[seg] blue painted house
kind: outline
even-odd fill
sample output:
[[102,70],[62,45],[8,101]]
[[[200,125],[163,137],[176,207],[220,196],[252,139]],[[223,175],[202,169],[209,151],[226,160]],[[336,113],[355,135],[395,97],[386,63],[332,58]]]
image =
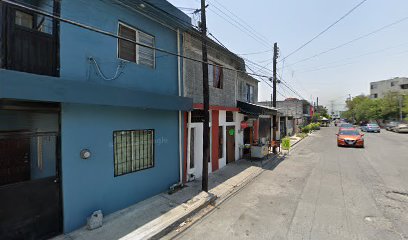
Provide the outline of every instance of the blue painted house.
[[174,54],[182,54],[182,33],[190,21],[189,17],[164,0],[97,0],[93,1],[71,0],[0,1],[0,215],[0,238],[45,238],[64,232],[69,232],[86,224],[86,219],[93,211],[101,209],[105,215],[119,210],[164,191],[182,180],[182,137],[184,133],[181,126],[183,113],[192,109],[192,99],[182,96],[182,62],[179,57],[156,50],[163,49]]

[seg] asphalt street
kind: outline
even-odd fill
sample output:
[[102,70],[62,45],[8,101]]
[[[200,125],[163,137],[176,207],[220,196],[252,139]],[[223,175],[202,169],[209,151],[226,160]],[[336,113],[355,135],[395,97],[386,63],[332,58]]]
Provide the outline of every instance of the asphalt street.
[[365,133],[366,145],[365,149],[343,148],[336,147],[336,127],[329,127],[316,132],[298,144],[288,157],[272,170],[267,170],[252,182],[188,229],[180,234],[176,239],[317,239],[322,240],[345,239],[376,239],[380,240],[397,239],[408,239],[408,134],[399,134],[383,131],[379,133]]

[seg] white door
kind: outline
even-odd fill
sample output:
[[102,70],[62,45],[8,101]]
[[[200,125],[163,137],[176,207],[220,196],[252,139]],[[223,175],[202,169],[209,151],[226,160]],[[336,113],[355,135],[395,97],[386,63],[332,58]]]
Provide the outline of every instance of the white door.
[[190,142],[187,166],[188,168],[188,172],[187,170],[188,176],[187,180],[193,180],[198,178],[202,176],[202,169],[203,147],[203,124],[201,123],[191,123],[190,134]]

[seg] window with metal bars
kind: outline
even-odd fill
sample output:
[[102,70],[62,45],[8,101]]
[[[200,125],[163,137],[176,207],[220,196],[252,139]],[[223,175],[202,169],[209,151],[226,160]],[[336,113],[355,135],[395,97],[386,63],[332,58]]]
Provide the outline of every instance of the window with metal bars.
[[118,58],[154,68],[155,68],[155,50],[149,47],[155,47],[155,38],[148,34],[136,29],[122,23],[119,23],[118,35],[127,39],[132,40],[145,46],[138,45],[132,42],[126,40],[120,39],[118,41]]
[[115,177],[142,170],[154,167],[154,129],[149,129],[147,130],[133,130],[115,131],[113,132],[114,148],[114,173]]

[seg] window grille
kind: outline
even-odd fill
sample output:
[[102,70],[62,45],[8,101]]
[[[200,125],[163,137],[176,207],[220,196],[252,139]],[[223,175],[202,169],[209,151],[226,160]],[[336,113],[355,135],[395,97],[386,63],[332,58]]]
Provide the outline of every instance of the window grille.
[[154,167],[154,130],[150,129],[151,130],[136,130],[116,131],[113,133],[114,143],[114,175],[118,176],[142,170]]

